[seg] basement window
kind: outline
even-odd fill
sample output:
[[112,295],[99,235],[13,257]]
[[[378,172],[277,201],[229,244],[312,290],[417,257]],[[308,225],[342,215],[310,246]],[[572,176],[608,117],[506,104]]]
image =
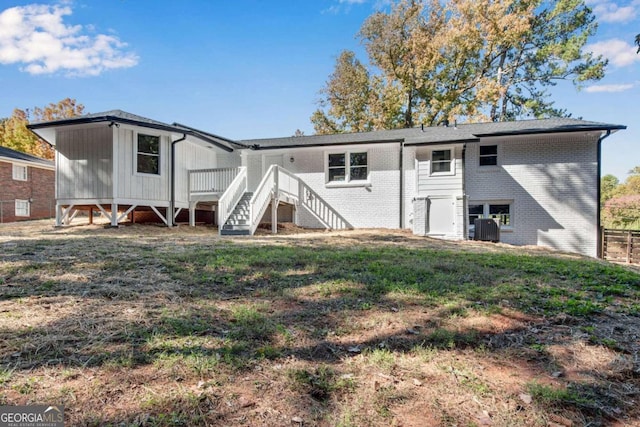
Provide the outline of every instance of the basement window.
[[478,218],[490,218],[498,221],[501,227],[512,227],[512,204],[505,202],[494,202],[476,203],[470,202],[468,206],[468,217],[470,230],[474,230],[474,220]]
[[15,216],[18,217],[29,217],[30,215],[30,204],[28,200],[22,200],[16,199],[15,202]]
[[136,169],[138,173],[151,174],[159,175],[160,171],[159,167],[160,163],[160,137],[151,135],[138,134],[137,139],[137,165]]

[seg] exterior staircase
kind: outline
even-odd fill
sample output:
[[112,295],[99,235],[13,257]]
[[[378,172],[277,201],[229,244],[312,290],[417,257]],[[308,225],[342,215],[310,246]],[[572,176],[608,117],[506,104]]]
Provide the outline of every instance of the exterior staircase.
[[245,192],[239,201],[220,231],[220,235],[251,235],[250,215],[250,203],[253,193],[251,192]]

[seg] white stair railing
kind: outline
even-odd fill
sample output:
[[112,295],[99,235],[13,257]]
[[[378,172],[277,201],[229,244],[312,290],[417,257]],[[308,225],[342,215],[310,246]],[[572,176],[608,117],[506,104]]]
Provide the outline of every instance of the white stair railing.
[[278,198],[282,195],[299,200],[300,196],[299,192],[300,186],[299,182],[299,178],[291,172],[281,167],[278,167],[277,191],[276,193]]
[[261,219],[269,204],[276,188],[278,175],[275,171],[279,170],[277,165],[271,165],[264,176],[253,195],[250,202],[250,234],[253,235],[259,224]]
[[231,214],[244,193],[247,191],[247,171],[246,167],[240,167],[238,173],[229,186],[220,198],[218,202],[218,221],[219,232],[220,234],[224,225]]

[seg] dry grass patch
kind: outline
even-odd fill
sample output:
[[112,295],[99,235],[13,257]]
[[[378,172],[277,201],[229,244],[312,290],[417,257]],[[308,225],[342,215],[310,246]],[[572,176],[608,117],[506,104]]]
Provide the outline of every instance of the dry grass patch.
[[63,403],[70,425],[126,425],[149,426],[198,425],[412,426],[437,425],[545,426],[550,425],[640,425],[638,405],[640,390],[640,276],[633,270],[536,248],[517,248],[473,242],[446,242],[416,237],[407,232],[374,230],[311,233],[285,226],[277,236],[261,233],[253,238],[220,238],[212,228],[165,227],[134,225],[111,229],[98,225],[53,229],[48,222],[0,225],[0,404]]

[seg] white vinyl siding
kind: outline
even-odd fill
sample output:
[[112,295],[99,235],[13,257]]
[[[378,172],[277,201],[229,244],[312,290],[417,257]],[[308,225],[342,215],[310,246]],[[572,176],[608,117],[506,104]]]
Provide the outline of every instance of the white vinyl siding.
[[12,176],[13,180],[22,181],[27,181],[28,179],[28,167],[24,165],[14,164],[13,165]]
[[[227,162],[221,164],[217,149],[203,147],[187,140],[179,142],[176,146],[176,175],[175,190],[176,206],[185,208],[188,207],[188,170],[207,169],[229,167]],[[228,160],[224,156],[222,160]]]
[[105,126],[86,129],[64,130],[57,130],[56,158],[57,164],[56,172],[57,186],[57,199],[85,199],[108,198],[113,196],[113,182],[112,178],[113,164],[113,137],[112,128]]
[[140,204],[151,203],[158,205],[168,204],[170,193],[169,173],[163,171],[168,171],[168,149],[167,136],[160,134],[159,155],[159,175],[138,173],[136,169],[137,137],[137,131],[122,126],[116,130],[116,137],[113,144],[114,148],[115,167],[113,172],[116,178],[116,190],[114,197],[121,200],[129,200],[136,201]]
[[418,196],[461,196],[463,193],[463,179],[462,156],[462,146],[454,146],[446,149],[451,151],[451,172],[438,174],[432,174],[431,171],[432,150],[424,147],[417,147],[415,156],[416,156],[415,166],[416,174],[416,188]]

